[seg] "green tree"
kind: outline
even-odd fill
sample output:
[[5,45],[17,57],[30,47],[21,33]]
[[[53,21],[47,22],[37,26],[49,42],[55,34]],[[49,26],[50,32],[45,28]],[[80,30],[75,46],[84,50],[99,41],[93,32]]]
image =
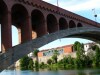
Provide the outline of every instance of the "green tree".
[[96,66],[100,66],[100,48],[96,45],[94,50],[96,51],[95,54],[94,61],[93,59],[93,64]]
[[68,64],[72,64],[73,66],[74,63],[73,58],[69,55],[67,58]]
[[59,54],[57,50],[54,50],[54,52],[52,58],[54,61],[54,63],[57,63],[57,57]]
[[41,62],[39,66],[41,68],[45,68],[45,66],[44,62]]
[[82,67],[84,65],[84,61],[83,63],[85,54],[84,47],[84,45],[77,41],[74,43],[74,47],[73,45],[75,51],[77,51],[76,54],[77,57],[75,61],[75,66],[78,68]]
[[34,63],[32,59],[30,59],[28,67],[29,70],[33,70],[34,66]]
[[36,48],[33,52],[33,54],[36,58],[38,55],[39,50],[37,49]]
[[38,69],[39,68],[39,64],[38,61],[35,61],[35,68]]
[[78,47],[82,44],[80,42],[76,41],[73,46],[74,51],[76,51],[80,48]]
[[26,56],[20,59],[20,69],[23,70],[28,70],[28,67],[30,59],[28,56]]
[[92,50],[96,51],[96,48],[99,46],[95,45],[91,47],[92,49]]
[[[35,56],[36,57],[36,61],[35,62],[37,62],[35,65],[37,68],[39,64],[38,64],[38,52],[40,51],[38,49],[36,49],[33,51],[33,56]],[[38,65],[36,66],[37,63]]]
[[52,64],[52,60],[50,59],[48,59],[47,62],[47,64],[51,65]]

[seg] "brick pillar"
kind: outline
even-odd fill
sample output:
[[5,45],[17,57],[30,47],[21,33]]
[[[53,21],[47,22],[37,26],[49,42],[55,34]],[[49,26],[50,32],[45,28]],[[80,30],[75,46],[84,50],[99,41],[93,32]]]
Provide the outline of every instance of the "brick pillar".
[[58,22],[54,24],[54,28],[52,28],[52,32],[55,32],[59,30],[59,23]]
[[47,27],[47,22],[46,19],[44,25],[45,23],[45,34],[49,34]]
[[1,27],[1,46],[2,44],[1,48],[2,52],[3,52],[7,51],[5,50],[12,47],[12,38],[11,25],[11,12],[7,12],[3,13]]
[[40,28],[39,26],[38,32],[39,30],[38,34],[39,32],[39,37],[43,36],[43,35],[47,34],[47,29],[46,22],[44,20],[43,23],[42,23]]
[[59,28],[59,22],[57,22],[57,27],[56,29],[58,32]]
[[32,39],[32,28],[31,21],[31,17],[27,16],[29,17],[26,17],[26,19],[24,23],[22,21],[23,24],[21,26],[21,41],[22,43],[26,41],[28,41]]

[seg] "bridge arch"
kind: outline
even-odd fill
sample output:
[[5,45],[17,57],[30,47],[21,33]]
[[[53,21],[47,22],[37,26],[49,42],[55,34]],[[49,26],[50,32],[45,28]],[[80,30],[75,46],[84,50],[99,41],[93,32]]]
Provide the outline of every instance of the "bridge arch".
[[13,5],[11,9],[12,19],[12,26],[13,24],[16,28],[17,26],[19,38],[19,43],[22,43],[31,39],[31,34],[30,36],[31,32],[31,26],[29,22],[30,22],[29,19],[29,15],[27,10],[23,5],[19,4],[14,4],[16,5]]
[[10,17],[11,15],[9,10],[8,12],[8,8],[6,4],[3,0],[0,0],[0,17],[1,31],[1,36],[0,34],[1,38],[1,48],[2,52],[5,52],[5,50],[12,47],[11,34],[11,24]]
[[69,28],[68,27],[68,25],[66,19],[65,20],[62,16],[59,20],[59,29],[61,30]]
[[83,26],[80,22],[79,24],[78,22],[77,27],[83,27]]
[[[21,44],[10,49],[7,50],[9,51],[5,53],[0,55],[1,57],[4,57],[7,59],[2,60],[2,58],[0,60],[1,61],[8,61],[8,63],[4,65],[7,65],[3,67],[1,66],[5,64],[1,62],[0,65],[1,63],[0,67],[2,67],[0,69],[2,70],[13,64],[13,63],[22,57],[33,51],[34,48],[38,48],[57,39],[65,37],[73,37],[77,36],[78,37],[82,35],[80,34],[84,35],[81,37],[90,39],[94,41],[98,41],[100,44],[100,38],[97,37],[100,37],[100,28],[93,27],[92,29],[92,26],[90,30],[90,27],[79,27],[76,31],[76,28],[72,28],[58,31],[50,34],[49,35],[45,35],[43,36],[28,42]],[[12,55],[13,52],[14,55]],[[9,59],[11,60],[8,60]]]
[[36,34],[37,35],[32,34],[33,37],[38,37],[42,36],[46,33],[45,20],[43,13],[39,10],[38,9],[34,9],[31,14],[32,18],[31,16],[32,26],[32,32],[35,32]]
[[78,27],[80,28],[75,29],[77,28],[72,28],[58,31],[50,34],[49,35],[45,35],[38,39],[36,39],[36,41],[40,41],[43,43],[38,43],[37,45],[37,43],[33,41],[32,43],[36,43],[36,44],[31,45],[35,47],[32,48],[38,48],[51,42],[60,38],[73,37],[82,38],[90,40],[97,42],[99,42],[100,44],[100,38],[97,37],[100,37],[100,28],[93,27],[92,26],[90,30],[90,27]]
[[76,25],[74,21],[72,20],[70,20],[69,23],[69,28],[76,28]]
[[57,20],[55,16],[52,14],[48,14],[47,17],[47,31],[48,33],[52,33],[58,30]]

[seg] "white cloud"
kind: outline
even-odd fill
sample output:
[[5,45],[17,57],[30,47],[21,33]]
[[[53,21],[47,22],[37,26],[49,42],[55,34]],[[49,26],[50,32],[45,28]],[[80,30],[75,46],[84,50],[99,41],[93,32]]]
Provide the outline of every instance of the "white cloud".
[[89,0],[86,2],[80,3],[76,5],[68,6],[70,7],[66,7],[64,8],[72,11],[76,11],[89,10],[95,8],[99,8],[99,5],[100,1],[98,0]]

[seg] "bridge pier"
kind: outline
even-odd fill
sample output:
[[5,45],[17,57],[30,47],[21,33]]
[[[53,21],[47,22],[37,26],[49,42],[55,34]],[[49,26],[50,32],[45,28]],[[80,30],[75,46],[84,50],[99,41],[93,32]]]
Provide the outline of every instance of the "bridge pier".
[[31,17],[29,16],[27,16],[25,22],[24,23],[25,25],[22,24],[21,27],[21,38],[22,36],[21,41],[22,43],[26,41],[32,40],[32,30],[31,21]]
[[2,18],[1,27],[1,33],[2,47],[1,47],[3,54],[7,49],[12,47],[12,39],[11,26],[11,12],[7,11],[6,10],[3,14]]

